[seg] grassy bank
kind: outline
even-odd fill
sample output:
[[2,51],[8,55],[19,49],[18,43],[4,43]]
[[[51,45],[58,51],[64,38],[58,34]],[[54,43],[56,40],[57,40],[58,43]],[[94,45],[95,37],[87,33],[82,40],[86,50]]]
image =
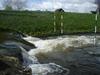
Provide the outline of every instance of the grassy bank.
[[[37,12],[33,11],[35,12],[30,11],[32,12],[26,11],[0,11],[0,28],[4,28],[16,30],[24,33],[27,34],[35,36],[42,35],[49,35],[60,34],[60,22],[61,22],[60,18],[60,14],[58,13],[56,13],[56,25],[57,23],[56,28],[57,30],[54,34],[53,28],[54,30],[53,26],[54,26],[53,24],[54,20],[53,16],[55,15],[51,12]],[[93,32],[94,30],[95,21],[94,20],[95,15],[91,14],[84,14],[80,13],[82,14],[77,13],[79,14],[75,13],[63,13],[64,17],[64,19],[62,20],[64,24],[64,27],[63,27],[65,35],[66,33],[81,32]],[[99,17],[98,24],[98,31],[100,31],[100,19]]]

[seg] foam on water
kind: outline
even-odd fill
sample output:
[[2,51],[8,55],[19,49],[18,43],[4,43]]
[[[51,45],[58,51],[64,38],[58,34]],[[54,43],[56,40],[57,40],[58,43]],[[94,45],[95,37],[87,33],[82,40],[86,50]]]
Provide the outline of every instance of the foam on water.
[[32,38],[27,37],[29,38],[23,38],[28,41],[29,41],[29,42],[34,44],[37,48],[38,49],[32,49],[29,53],[30,55],[34,55],[41,52],[44,53],[56,50],[65,50],[70,47],[78,47],[85,46],[91,44],[93,44],[93,35],[91,38],[88,36],[72,36],[68,37],[70,36],[66,36],[64,37],[58,37],[55,39],[51,39],[41,40],[43,39],[35,40],[34,42],[34,38],[30,37]]
[[23,64],[24,65],[31,68],[32,70],[32,75],[47,75],[49,73],[53,73],[58,72],[59,73],[63,73],[64,69],[66,71],[66,75],[69,73],[69,69],[64,68],[61,66],[54,63],[42,64],[39,63],[37,58],[34,56],[30,56],[25,50],[25,49],[20,46],[20,48],[21,48],[24,61]]
[[[39,38],[31,37],[30,36],[23,39],[33,44],[37,47],[36,49],[32,49],[28,52],[30,56],[34,57],[35,59],[32,59],[32,61],[36,62],[36,61],[39,63],[35,64],[37,63],[31,63],[30,62],[29,67],[32,68],[33,75],[47,75],[47,73],[55,73],[53,72],[62,73],[64,69],[65,70],[68,72],[64,75],[68,75],[69,71],[69,69],[64,68],[61,66],[53,63],[53,62],[51,63],[41,64],[38,62],[35,56],[36,54],[40,53],[44,53],[56,51],[63,50],[67,50],[67,48],[74,47],[72,48],[78,47],[82,47],[87,46],[93,44],[94,44],[94,36],[64,36],[58,37],[51,39],[46,39],[44,40]],[[98,38],[100,38],[99,35]]]
[[55,73],[62,74],[64,70],[65,71],[66,71],[65,75],[68,75],[69,73],[69,69],[64,68],[61,66],[54,63],[50,63],[46,64],[33,64],[28,66],[32,68],[32,72],[34,72],[31,74],[36,75],[47,75],[49,73]]
[[31,68],[32,70],[32,75],[47,75],[49,73],[55,73],[56,72],[61,74],[62,73],[64,72],[62,71],[66,71],[66,75],[68,75],[69,71],[69,69],[64,68],[61,66],[54,63],[42,64],[39,63],[37,58],[35,56],[31,56],[23,49],[25,48],[20,47],[22,51],[24,61],[23,64],[24,65]]
[[[43,47],[47,48],[45,47],[47,43],[48,44],[48,42],[52,42],[51,43],[56,39],[52,40],[50,40],[46,41],[48,40],[45,41],[38,38],[30,37],[26,37],[28,38],[24,38],[25,40],[30,42],[34,44],[33,42],[35,42],[35,44],[37,48],[38,49],[31,49],[33,50],[29,51],[29,55],[24,49],[25,48],[19,47],[23,50],[22,51],[24,62],[23,64],[26,65],[32,69],[32,75],[47,75],[49,73],[53,74],[56,73],[57,75],[57,73],[62,75],[63,72],[65,75],[68,75],[69,73],[69,69],[65,68],[63,68],[63,67],[52,62],[52,63],[41,64],[39,63],[37,57],[36,59],[35,54],[39,52],[38,50],[40,47],[41,50],[45,48]],[[47,46],[49,50],[49,47],[50,49],[49,45]],[[45,50],[44,52],[46,52]],[[40,44],[42,45],[39,45]]]

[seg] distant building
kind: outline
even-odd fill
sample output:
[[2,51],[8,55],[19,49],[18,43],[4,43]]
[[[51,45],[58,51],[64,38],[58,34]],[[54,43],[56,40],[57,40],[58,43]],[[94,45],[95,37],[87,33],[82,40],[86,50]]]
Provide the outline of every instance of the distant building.
[[55,12],[66,12],[61,8],[57,9],[56,8]]

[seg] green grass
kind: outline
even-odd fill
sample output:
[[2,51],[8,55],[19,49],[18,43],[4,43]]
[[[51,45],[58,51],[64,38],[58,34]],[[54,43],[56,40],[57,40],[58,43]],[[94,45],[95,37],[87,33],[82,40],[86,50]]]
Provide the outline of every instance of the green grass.
[[[34,12],[30,11],[31,12],[27,11],[0,11],[0,28],[4,28],[16,30],[22,32],[26,34],[29,34],[34,36],[37,35],[35,36],[41,35],[45,35],[60,34],[60,21],[61,23],[60,17],[60,13],[56,13],[56,24],[57,22],[56,29],[57,29],[56,33],[54,33],[53,28],[54,25],[53,24],[54,20],[53,15],[54,17],[54,13],[50,12],[38,12],[32,11]],[[64,33],[67,34],[65,33],[81,32],[93,32],[94,30],[95,22],[94,17],[96,16],[92,14],[72,13],[63,13],[64,17],[63,21],[64,25]],[[100,19],[99,17],[98,24],[98,31],[100,31]]]

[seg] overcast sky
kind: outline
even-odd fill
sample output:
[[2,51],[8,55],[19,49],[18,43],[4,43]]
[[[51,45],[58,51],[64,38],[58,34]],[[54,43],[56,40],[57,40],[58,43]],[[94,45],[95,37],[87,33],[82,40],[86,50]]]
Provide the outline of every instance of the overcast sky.
[[[66,11],[71,12],[89,12],[93,10],[96,10],[97,5],[93,2],[96,0],[28,0],[27,5],[28,6],[24,9],[33,10],[50,10],[51,11],[58,8],[62,8]],[[2,4],[2,2],[1,4],[2,0],[0,0],[0,9],[3,9]],[[21,0],[23,1],[25,0]]]

